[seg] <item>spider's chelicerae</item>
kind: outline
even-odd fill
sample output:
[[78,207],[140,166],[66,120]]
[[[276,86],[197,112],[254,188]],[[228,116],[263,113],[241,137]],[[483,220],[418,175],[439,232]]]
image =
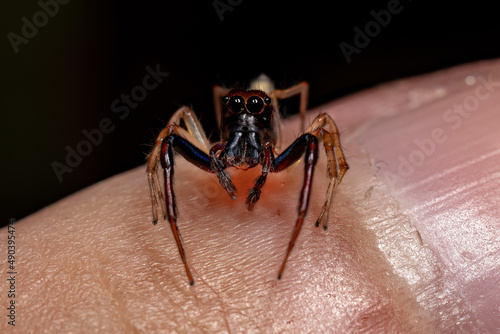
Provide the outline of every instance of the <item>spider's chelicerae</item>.
[[[265,76],[261,76],[253,82],[248,90],[234,89],[228,90],[218,86],[214,86],[214,98],[215,110],[220,133],[220,141],[214,144],[210,143],[198,119],[189,107],[183,107],[176,111],[166,126],[157,137],[155,146],[148,158],[147,174],[152,205],[153,223],[158,223],[158,209],[169,222],[190,283],[195,284],[186,259],[178,229],[173,181],[174,151],[180,154],[188,161],[206,172],[216,174],[220,184],[232,199],[236,197],[236,190],[226,169],[232,167],[245,170],[261,165],[263,170],[248,193],[246,204],[250,211],[260,198],[261,190],[269,173],[278,173],[290,167],[304,156],[305,167],[303,184],[298,209],[298,216],[293,235],[289,243],[287,252],[278,274],[278,280],[282,276],[287,260],[296,240],[308,208],[314,169],[318,155],[318,143],[322,141],[326,153],[329,182],[325,200],[320,214],[316,222],[316,226],[322,225],[326,230],[333,192],[340,183],[348,168],[340,142],[339,132],[333,119],[327,114],[319,114],[307,129],[287,148],[280,152],[281,142],[280,120],[278,104],[278,99],[285,99],[295,95],[300,95],[300,109],[303,130],[308,96],[308,84],[303,82],[285,90],[274,90],[271,81]],[[164,173],[165,196],[161,189],[157,171],[160,163]],[[185,127],[180,126],[182,120]]]

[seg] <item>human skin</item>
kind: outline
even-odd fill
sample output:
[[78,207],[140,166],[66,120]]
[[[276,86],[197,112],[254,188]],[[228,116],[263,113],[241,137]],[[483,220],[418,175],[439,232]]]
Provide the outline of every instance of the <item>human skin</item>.
[[[327,230],[313,226],[322,205],[327,184],[325,157],[320,145],[321,158],[317,163],[309,212],[280,281],[276,278],[295,224],[304,165],[299,164],[289,172],[269,175],[260,200],[253,211],[246,211],[245,197],[259,171],[230,171],[240,196],[232,201],[219,186],[215,176],[201,171],[177,155],[175,159],[175,187],[178,209],[178,224],[196,285],[190,286],[168,223],[161,219],[156,226],[151,223],[151,208],[144,165],[89,187],[15,223],[16,251],[16,327],[9,326],[3,315],[0,332],[157,333],[496,333],[500,327],[500,191],[500,112],[500,60],[466,65],[428,75],[390,83],[335,101],[309,112],[309,122],[320,112],[327,112],[336,120],[350,168],[335,194]],[[285,121],[285,143],[291,143],[299,133],[299,118]],[[3,311],[8,304],[6,280],[2,279],[0,301]],[[6,254],[8,232],[5,228],[0,231],[0,253]]]

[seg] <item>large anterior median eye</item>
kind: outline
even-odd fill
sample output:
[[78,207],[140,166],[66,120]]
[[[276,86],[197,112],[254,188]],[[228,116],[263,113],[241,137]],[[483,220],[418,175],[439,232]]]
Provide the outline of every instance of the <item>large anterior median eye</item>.
[[254,113],[255,114],[259,113],[263,110],[264,102],[261,97],[255,96],[251,96],[247,101],[247,108],[250,113]]
[[240,96],[234,96],[232,97],[231,97],[228,103],[229,107],[233,113],[238,113],[242,112],[245,108],[245,103],[244,99]]

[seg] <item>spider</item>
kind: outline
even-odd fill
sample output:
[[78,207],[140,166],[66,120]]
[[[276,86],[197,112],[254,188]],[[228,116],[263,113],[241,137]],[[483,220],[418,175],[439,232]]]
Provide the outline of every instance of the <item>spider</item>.
[[[191,108],[185,106],[178,109],[158,136],[154,147],[148,158],[147,175],[152,206],[153,224],[158,223],[158,210],[162,212],[165,220],[169,222],[190,283],[194,285],[194,280],[188,265],[177,225],[177,214],[173,182],[174,150],[194,165],[207,172],[216,174],[220,184],[232,199],[236,198],[236,190],[226,169],[230,167],[246,170],[260,165],[262,170],[248,194],[246,201],[247,208],[251,210],[260,198],[261,190],[269,173],[277,173],[285,170],[301,160],[304,155],[305,169],[298,209],[298,216],[293,234],[277,277],[281,279],[286,263],[300,230],[307,212],[311,191],[314,169],[318,156],[318,145],[321,140],[326,153],[329,182],[324,203],[315,225],[327,228],[328,216],[334,191],[349,168],[341,147],[339,132],[333,119],[324,113],[317,116],[303,134],[284,150],[280,151],[281,141],[280,118],[278,104],[278,100],[300,95],[300,112],[302,119],[302,131],[304,127],[308,95],[308,84],[303,82],[284,90],[275,90],[271,81],[264,74],[253,82],[248,90],[236,89],[228,90],[219,86],[214,86],[213,93],[216,117],[221,137],[220,141],[212,145],[207,138],[199,121]],[[162,192],[158,175],[159,163],[163,169],[165,196]]]

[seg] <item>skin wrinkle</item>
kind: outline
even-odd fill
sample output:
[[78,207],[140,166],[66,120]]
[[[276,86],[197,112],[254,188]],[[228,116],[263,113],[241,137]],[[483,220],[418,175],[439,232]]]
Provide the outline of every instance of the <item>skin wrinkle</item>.
[[[370,208],[370,200],[364,201],[366,205],[351,209],[358,210],[357,216],[361,217],[361,221],[367,222],[372,221],[374,227],[371,228],[372,233],[368,232],[372,240],[369,242],[375,249],[370,253],[380,255],[381,244],[391,242],[401,234],[401,228],[402,224],[393,224],[393,227],[385,226],[383,228],[375,227],[386,221],[397,219],[398,213],[393,210],[399,206],[388,198],[384,198],[382,185],[373,177],[374,171],[366,170],[360,171],[359,169],[355,171],[354,177],[358,178],[360,189],[354,191],[363,195],[367,192],[361,189],[369,189],[373,187],[371,198],[375,198],[387,204],[383,207],[378,206]],[[430,321],[429,316],[424,310],[417,311],[419,307],[415,305],[411,305],[412,303],[407,296],[408,292],[403,293],[405,284],[395,276],[386,280],[389,282],[398,282],[391,298],[386,298],[389,300],[400,299],[401,304],[409,303],[408,308],[413,310],[413,316],[420,320],[422,326],[419,330],[424,333],[427,332],[432,332],[431,327],[422,325]],[[361,263],[376,263],[378,268],[371,268],[365,271],[371,272],[372,276],[376,277],[375,273],[379,271],[388,275],[392,272],[391,268],[391,264],[398,269],[390,260],[395,255],[387,252],[387,258],[378,260],[372,259],[367,259]],[[361,160],[356,165],[361,166],[363,162],[368,162],[368,159],[364,158],[361,152],[354,152],[352,159]],[[387,309],[389,313],[395,313],[390,303],[387,305],[383,302],[379,301],[374,305],[385,305],[380,307]],[[350,235],[358,236],[363,234],[358,225],[354,224],[351,226],[356,227],[356,231],[351,232]],[[402,245],[400,243],[388,248],[393,249],[400,249]],[[362,249],[367,242],[359,244],[355,249]],[[388,260],[384,269],[380,268],[380,264]],[[368,313],[371,313],[372,304],[366,307]],[[366,169],[374,168],[367,164],[365,166]],[[369,328],[370,324],[367,324],[367,328],[363,329],[369,332]],[[394,287],[386,287],[385,289],[394,289]],[[385,282],[384,277],[379,280]],[[391,230],[395,231],[391,233],[386,233]],[[395,327],[394,332],[399,332]],[[399,267],[405,264],[400,263]],[[372,219],[377,216],[377,220]],[[402,234],[407,234],[405,230]],[[363,320],[363,315],[359,317]],[[353,243],[352,239],[349,244]],[[411,332],[415,332],[414,328]]]
[[[489,175],[484,170],[485,165],[498,165],[498,158],[489,152],[497,149],[493,143],[498,143],[498,132],[492,132],[483,124],[491,124],[498,113],[494,113],[498,92],[487,100],[482,102],[469,119],[464,120],[459,132],[446,128],[446,123],[436,122],[434,126],[442,126],[448,138],[444,144],[438,143],[436,153],[426,158],[425,169],[417,168],[416,172],[409,176],[409,182],[400,182],[396,189],[404,188],[404,192],[396,191],[397,198],[402,199],[403,209],[421,228],[421,232],[428,241],[431,248],[438,254],[440,261],[446,264],[443,268],[444,281],[458,281],[446,287],[448,294],[454,294],[463,298],[466,296],[464,286],[459,280],[467,281],[466,274],[473,273],[488,277],[480,268],[498,267],[498,261],[491,261],[492,265],[478,264],[479,270],[472,270],[471,266],[477,265],[478,257],[473,263],[456,260],[452,255],[455,250],[464,248],[463,236],[469,236],[469,242],[475,243],[474,250],[484,254],[478,256],[490,258],[499,252],[490,252],[482,245],[489,244],[492,249],[498,249],[498,236],[493,243],[494,238],[488,237],[488,225],[495,231],[492,223],[475,213],[476,208],[487,205],[496,197],[488,196],[483,201],[481,193],[489,193],[486,188],[498,189],[492,184],[498,184],[495,167]],[[467,66],[457,69],[461,74],[460,82],[461,90],[457,93],[451,89],[445,103],[432,104],[422,110],[423,115],[428,114],[429,118],[441,116],[445,110],[458,101],[464,101],[474,95],[475,86],[463,88],[464,78],[468,75],[490,77],[492,72],[496,83],[498,76],[498,64],[485,62],[477,66],[481,70],[472,70]],[[486,317],[484,312],[475,312],[474,305],[466,297],[462,308],[471,313],[472,317],[452,321],[459,326],[464,326],[469,321],[481,326],[481,321],[474,320],[480,317],[490,323],[499,316],[493,315]],[[379,143],[371,141],[372,134],[384,133],[382,126],[389,128],[396,126],[394,118],[391,125],[378,122],[380,126],[366,128],[364,140],[374,153],[373,147],[385,147]],[[426,220],[440,222],[445,226],[438,224],[432,233],[440,236],[435,242],[427,227],[432,225],[422,225]],[[469,161],[482,155],[488,156],[478,168]],[[373,160],[387,160],[388,155],[383,149],[381,153],[376,153]],[[483,225],[487,226],[483,233],[474,237],[470,234]],[[422,180],[426,180],[430,177],[434,179],[432,183],[426,183],[426,191],[422,191]],[[480,129],[482,141],[475,139],[474,128]],[[463,232],[449,226],[449,222],[457,222]],[[420,139],[426,135],[426,131],[415,130]],[[432,170],[443,171],[438,178],[432,175]],[[411,140],[415,136],[409,127],[407,138]],[[484,327],[473,327],[472,331],[486,331]],[[443,153],[437,150],[450,146],[452,148]],[[437,215],[439,212],[448,216],[444,220]],[[447,172],[447,165],[452,169],[454,173]],[[439,161],[439,166],[434,167],[434,161]],[[455,174],[468,175],[465,179]],[[496,209],[490,204],[489,211]],[[396,149],[392,156],[399,154]],[[461,179],[465,182],[454,182]],[[429,192],[435,195],[429,197]],[[463,267],[458,270],[454,267]],[[433,201],[434,205],[428,206]],[[460,224],[461,219],[465,224]]]
[[[175,183],[179,213],[178,224],[196,283],[194,287],[189,286],[168,224],[161,219],[155,227],[151,223],[151,212],[144,167],[121,174],[79,192],[16,223],[20,260],[18,324],[23,331],[106,332],[253,332],[290,333],[316,332],[337,333],[424,333],[489,332],[484,314],[494,314],[480,306],[474,298],[499,288],[491,278],[496,273],[491,255],[499,244],[492,233],[485,241],[477,237],[478,230],[468,222],[462,230],[449,225],[437,226],[424,224],[430,211],[419,206],[426,200],[436,198],[434,192],[426,196],[421,191],[429,188],[403,184],[404,193],[394,191],[394,184],[389,184],[382,173],[397,160],[381,154],[398,146],[409,134],[383,129],[380,125],[401,126],[401,117],[415,117],[438,105],[442,95],[432,93],[434,88],[446,87],[445,94],[456,88],[459,102],[468,91],[456,82],[473,73],[487,78],[499,62],[467,66],[384,85],[323,106],[321,110],[331,114],[339,126],[351,169],[335,193],[327,231],[314,227],[326,189],[326,165],[322,148],[315,175],[310,208],[281,282],[275,278],[285,252],[296,217],[303,167],[269,176],[259,202],[251,213],[245,209],[245,194],[260,170],[232,174],[241,195],[233,201],[220,189],[214,176],[200,171],[177,157]],[[454,257],[445,262],[444,246],[453,245],[452,252],[462,250],[465,242],[477,242],[476,250],[461,262],[475,261],[476,276],[468,277],[469,271],[450,276]],[[491,201],[483,214],[456,205],[463,200],[460,196],[453,204],[453,211],[439,205],[432,215],[438,219],[464,219],[476,217],[476,224],[488,222],[485,217],[496,209]],[[285,144],[292,141],[300,123],[298,119],[291,119],[285,123]],[[453,172],[443,174],[439,181],[469,170],[473,165],[467,165]],[[429,165],[446,162],[438,153],[428,159]],[[440,166],[417,171],[414,176],[428,176]],[[417,136],[428,135],[429,122],[418,128]],[[471,183],[479,182],[485,175],[471,173]],[[493,109],[492,100],[485,100],[481,106]],[[5,322],[0,322],[0,331],[10,330]],[[472,239],[459,239],[464,230]],[[1,294],[0,304],[7,304],[6,295]],[[0,240],[7,239],[4,228],[0,233]],[[496,160],[496,154],[480,163]],[[424,95],[418,100],[411,90]],[[452,157],[454,142],[448,140]],[[0,243],[0,252],[5,252],[5,243]],[[491,166],[488,172],[492,175],[497,171]],[[492,299],[477,299],[490,304]],[[309,117],[320,113],[312,110]],[[382,146],[381,138],[389,138]]]
[[[122,258],[126,255],[124,253],[123,255],[121,254],[127,251],[125,249],[121,249],[119,252],[117,248],[116,250],[113,251],[117,254],[114,258],[111,258],[112,261],[116,261],[119,259],[116,257]],[[113,234],[114,234],[120,231],[113,228],[111,229],[106,229],[105,232]],[[293,257],[296,257],[302,255],[303,252],[304,251],[298,248],[295,253],[299,255]],[[174,282],[174,284],[175,284],[182,289],[182,285],[179,285],[178,282]],[[309,274],[305,271],[303,271],[303,275],[304,273],[307,277]],[[294,180],[296,184],[297,183],[300,183],[300,180]],[[169,245],[168,247],[172,249],[173,247],[173,245]],[[242,282],[239,282],[242,284],[238,284],[244,286],[246,285]],[[166,228],[163,228],[164,231],[162,232],[166,232]],[[311,233],[311,229],[307,232],[310,234]],[[352,226],[356,226],[355,222],[354,224],[353,222]],[[344,250],[348,249],[344,246],[343,249]],[[351,247],[351,249],[356,249],[356,247]],[[110,250],[107,251],[112,253],[114,252]],[[173,249],[173,253],[175,254],[175,249]],[[295,317],[291,315],[290,318],[294,318]],[[314,230],[313,231],[317,232],[320,230]],[[286,239],[282,241],[284,241],[284,243],[286,243]],[[162,243],[164,243],[164,240],[161,240]],[[274,280],[274,277],[270,276],[273,277],[270,279]],[[225,298],[230,298],[227,296],[225,296]],[[182,270],[181,272],[181,278],[182,276]],[[293,179],[295,178],[294,177],[290,177]],[[168,253],[172,253],[172,251],[171,251]],[[244,279],[244,277],[243,277],[240,279]],[[119,212],[117,211],[112,211],[115,212]],[[282,251],[284,248],[283,246]],[[291,215],[289,216],[294,216],[292,215]],[[275,226],[272,227],[275,228]],[[96,245],[95,245],[96,247],[98,246]],[[286,275],[291,275],[289,274],[288,274]],[[256,278],[257,277],[253,278],[256,279]],[[179,280],[182,281],[182,279]],[[300,283],[300,281],[297,282]],[[282,299],[280,298],[279,298],[277,299]],[[294,322],[297,323],[297,322],[298,321]],[[121,178],[120,181],[121,183]],[[287,233],[288,234],[289,230]],[[119,237],[119,232],[118,235]]]
[[[303,254],[303,250],[301,250],[298,251],[303,257],[302,252]],[[298,182],[296,183],[300,183],[299,182],[297,179]],[[320,191],[320,193],[321,193],[321,192]],[[180,209],[180,211],[181,211],[181,210]]]

